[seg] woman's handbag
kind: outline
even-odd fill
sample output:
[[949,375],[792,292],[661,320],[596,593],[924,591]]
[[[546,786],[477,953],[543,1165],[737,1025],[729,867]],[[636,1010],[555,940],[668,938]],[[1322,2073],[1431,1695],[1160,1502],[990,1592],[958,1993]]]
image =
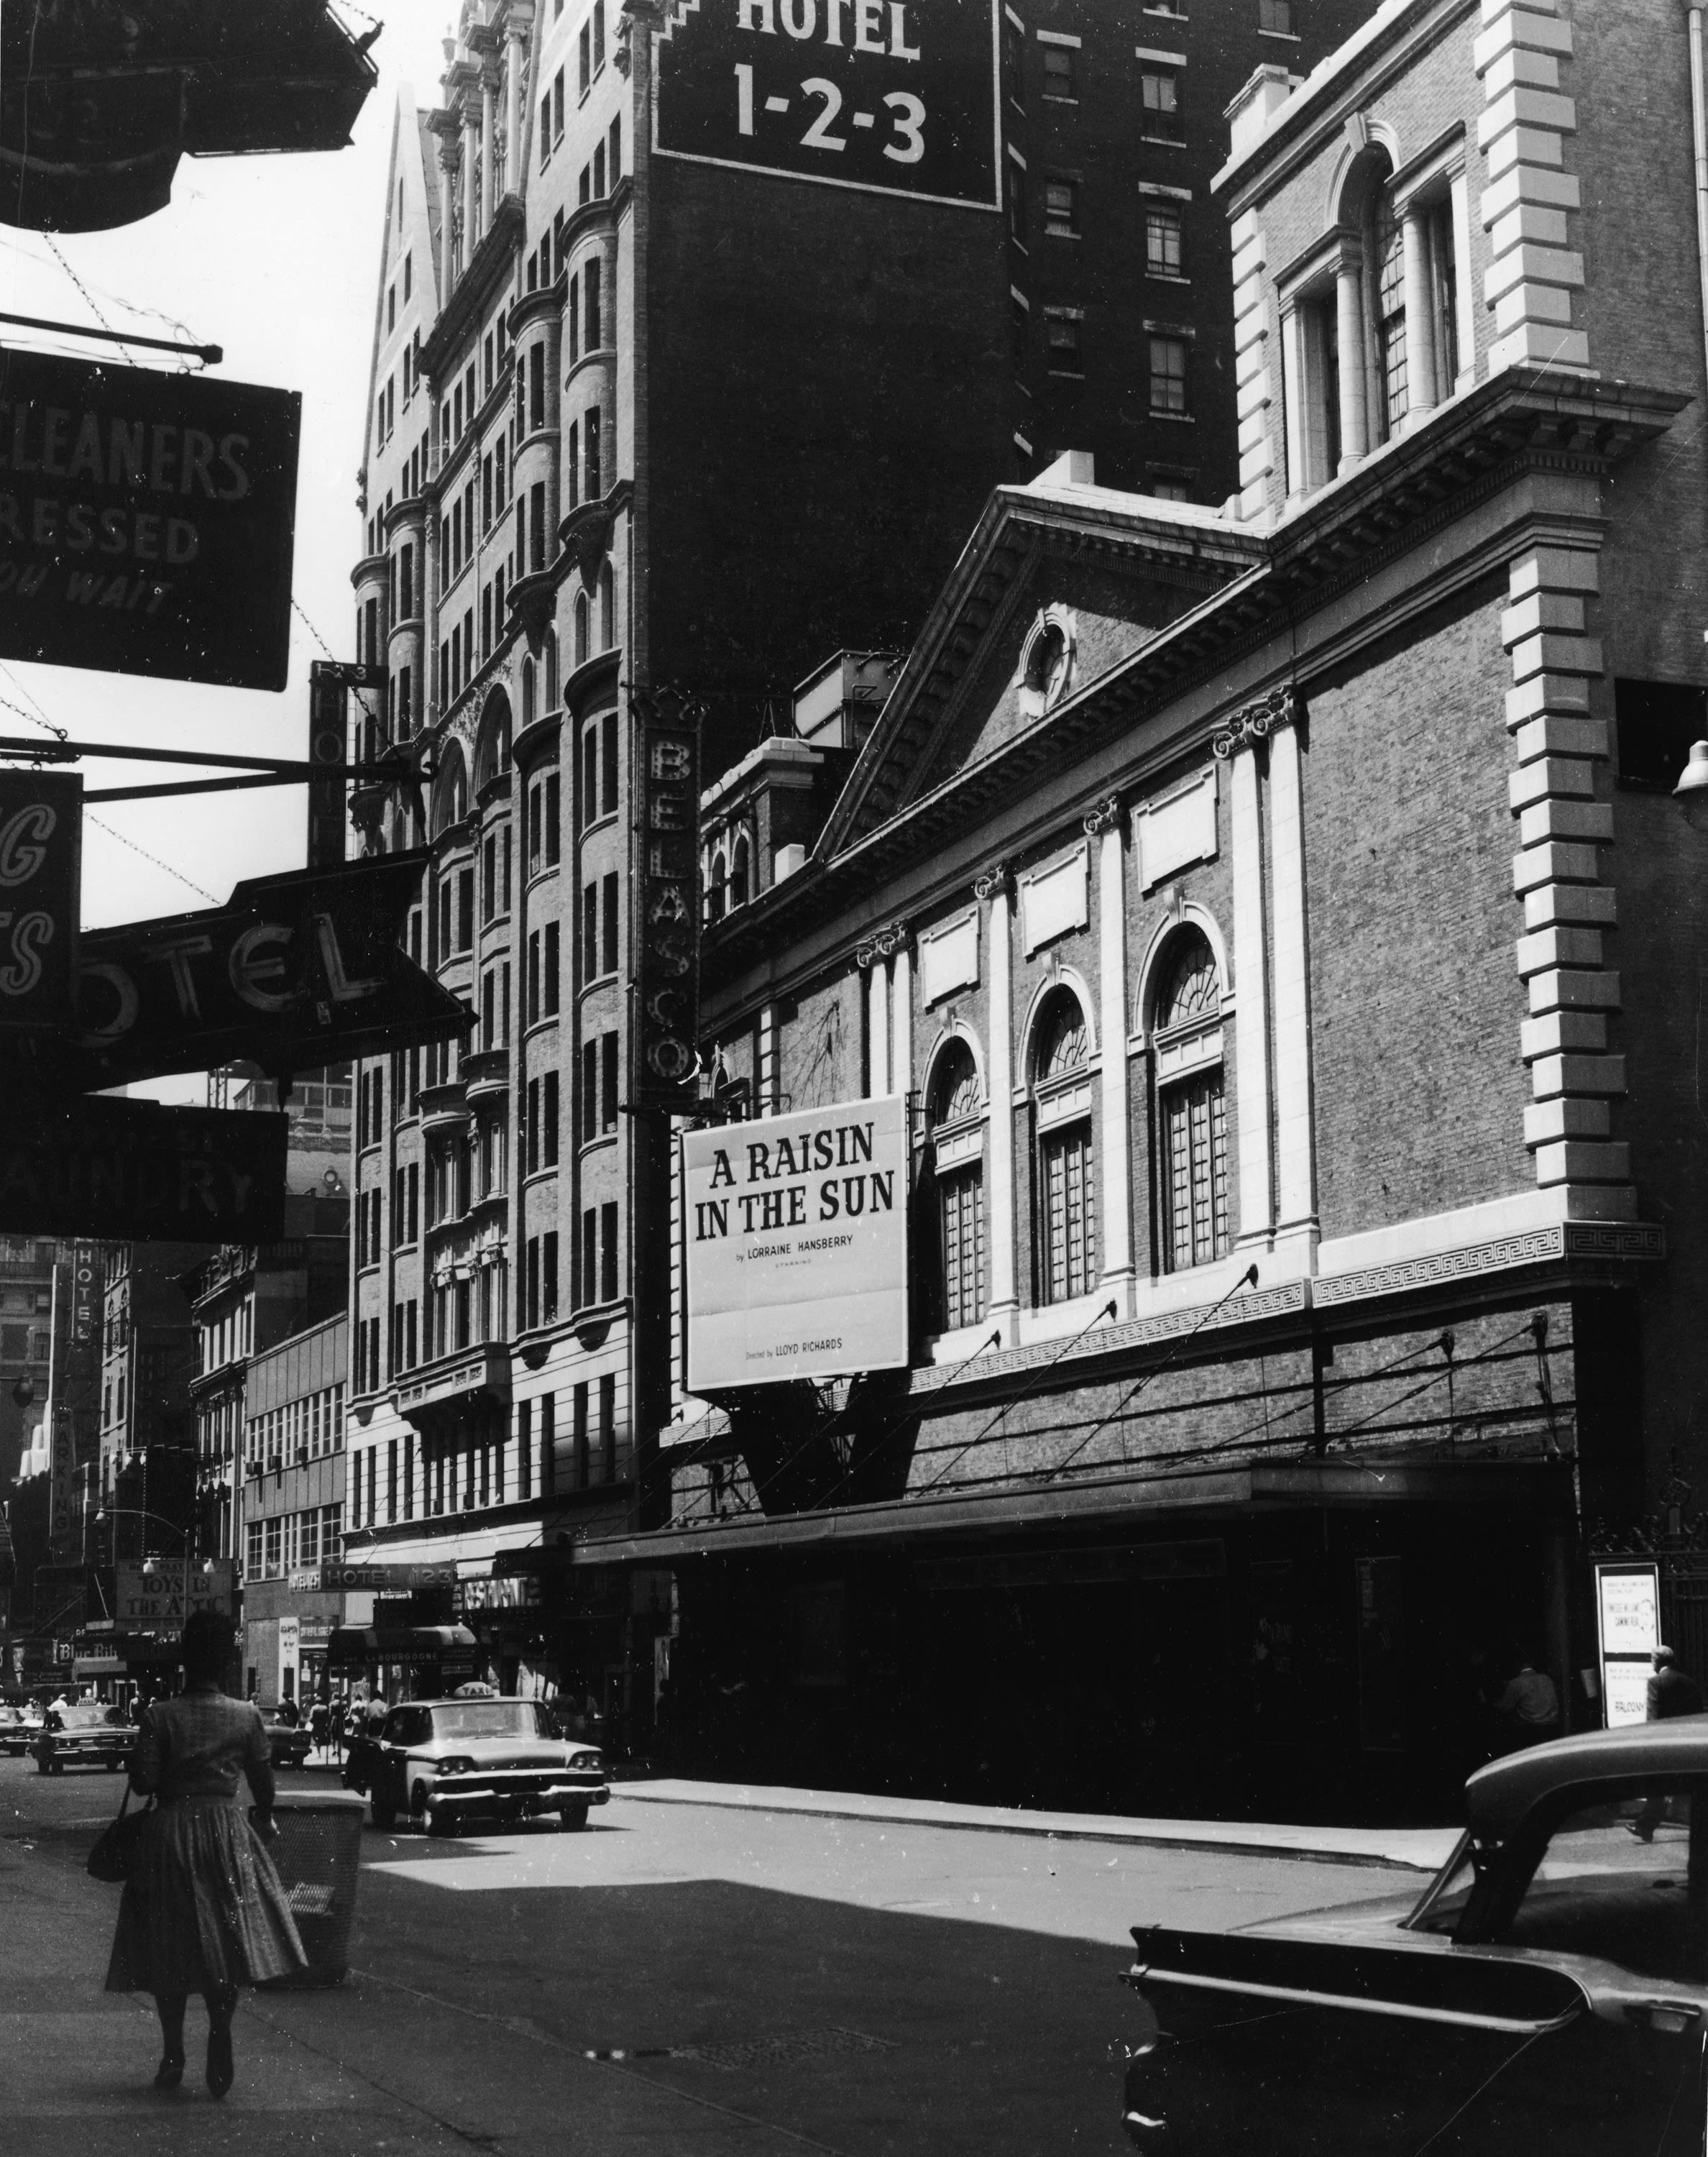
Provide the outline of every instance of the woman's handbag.
[[107,1883],[121,1883],[131,1876],[142,1832],[152,1807],[152,1799],[134,1815],[127,1812],[131,1790],[127,1782],[119,1813],[97,1839],[86,1860],[86,1869],[90,1876]]

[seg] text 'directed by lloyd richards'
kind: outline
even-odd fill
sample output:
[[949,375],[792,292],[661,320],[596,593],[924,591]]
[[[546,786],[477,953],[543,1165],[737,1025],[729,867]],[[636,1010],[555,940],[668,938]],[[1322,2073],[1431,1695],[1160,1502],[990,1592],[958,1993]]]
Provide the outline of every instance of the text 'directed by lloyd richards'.
[[666,28],[657,34],[654,147],[661,155],[992,211],[999,208],[998,21],[994,0],[670,0]]
[[295,392],[44,354],[0,351],[0,657],[277,692],[286,685],[301,397]]
[[905,1366],[908,1359],[907,1124],[902,1097],[889,1096],[682,1135],[689,1387],[697,1393]]

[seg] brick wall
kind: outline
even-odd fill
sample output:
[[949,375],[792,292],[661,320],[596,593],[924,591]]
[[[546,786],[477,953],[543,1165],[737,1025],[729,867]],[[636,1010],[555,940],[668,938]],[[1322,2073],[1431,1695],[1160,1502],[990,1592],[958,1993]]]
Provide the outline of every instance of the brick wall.
[[1522,1123],[1528,1094],[1518,1032],[1525,1007],[1511,953],[1521,922],[1511,893],[1512,831],[1505,791],[1510,750],[1500,712],[1510,672],[1500,640],[1504,585],[1486,585],[1336,677],[1309,685],[1309,737],[1304,780],[1319,1189],[1323,1235],[1335,1237],[1533,1187]]

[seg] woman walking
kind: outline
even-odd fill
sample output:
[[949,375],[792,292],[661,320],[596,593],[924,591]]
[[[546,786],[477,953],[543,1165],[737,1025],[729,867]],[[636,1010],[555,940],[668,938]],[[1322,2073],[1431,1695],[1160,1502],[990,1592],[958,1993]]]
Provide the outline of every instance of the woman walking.
[[[267,1735],[258,1708],[226,1696],[220,1681],[233,1656],[235,1629],[223,1613],[197,1611],[185,1625],[182,1645],[186,1684],[182,1695],[155,1701],[143,1715],[130,1780],[135,1791],[157,1797],[125,1885],[106,1983],[108,1991],[147,1990],[154,1994],[163,2039],[156,2088],[176,2089],[185,2071],[184,2018],[188,1993],[201,1993],[208,2012],[206,2085],[216,2098],[224,2098],[233,2082],[232,2021],[239,1986],[291,1974],[307,1963],[284,1888],[260,1837],[271,1837],[275,1784]],[[259,1815],[259,1835],[234,1803],[240,1774],[246,1776]]]

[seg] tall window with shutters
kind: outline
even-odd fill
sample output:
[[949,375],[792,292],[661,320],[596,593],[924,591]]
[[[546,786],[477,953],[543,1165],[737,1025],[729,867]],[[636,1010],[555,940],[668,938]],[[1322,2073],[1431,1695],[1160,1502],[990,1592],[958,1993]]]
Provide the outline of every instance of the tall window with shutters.
[[1061,1302],[1088,1293],[1095,1284],[1097,1263],[1094,1171],[1088,1039],[1083,1012],[1073,991],[1062,988],[1051,995],[1038,1017],[1033,1064],[1034,1115],[1037,1133],[1036,1185],[1038,1229],[1038,1292],[1043,1303]]
[[939,1330],[951,1331],[980,1323],[985,1310],[982,1097],[974,1058],[965,1041],[955,1041],[944,1051],[929,1096],[929,1125],[934,1149],[938,1231],[938,1309],[934,1314]]
[[1166,957],[1154,1008],[1153,1042],[1156,1073],[1160,1238],[1164,1269],[1175,1272],[1212,1261],[1230,1249],[1227,1123],[1222,1061],[1220,976],[1213,951],[1201,930],[1186,929]]

